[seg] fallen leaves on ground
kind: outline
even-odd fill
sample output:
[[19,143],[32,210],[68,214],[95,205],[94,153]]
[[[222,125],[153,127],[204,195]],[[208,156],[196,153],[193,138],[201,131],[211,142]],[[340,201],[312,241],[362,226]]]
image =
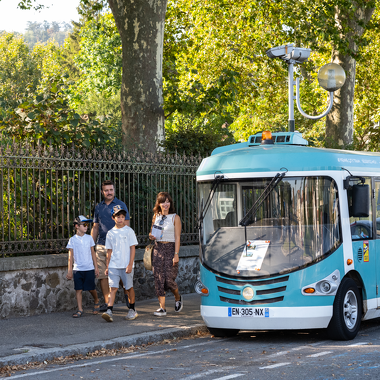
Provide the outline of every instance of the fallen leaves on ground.
[[176,343],[181,340],[186,340],[209,336],[208,332],[199,331],[195,334],[190,336],[180,338],[166,339],[160,342],[155,343],[151,342],[137,346],[122,347],[118,349],[102,349],[87,353],[86,355],[81,354],[57,357],[51,360],[45,360],[42,362],[32,362],[20,365],[11,365],[0,367],[0,376],[9,377],[17,371],[46,368],[49,365],[62,365],[71,364],[76,361],[90,359],[97,357],[115,356],[123,354],[126,354],[142,350],[146,350],[146,346],[155,346]]

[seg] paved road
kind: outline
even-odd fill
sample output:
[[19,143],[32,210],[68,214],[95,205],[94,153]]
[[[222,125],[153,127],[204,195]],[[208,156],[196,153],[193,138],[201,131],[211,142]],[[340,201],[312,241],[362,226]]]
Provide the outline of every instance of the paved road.
[[214,338],[207,334],[197,338],[176,340],[157,345],[147,346],[131,353],[79,361],[59,366],[49,365],[42,369],[29,370],[12,374],[11,378],[42,379],[96,379],[171,380],[189,380],[198,379],[202,380],[255,379],[290,379],[294,380],[315,379],[373,379],[380,378],[380,320],[364,323],[356,339],[346,342],[331,341],[321,332],[262,332],[248,333],[244,332],[233,338]]

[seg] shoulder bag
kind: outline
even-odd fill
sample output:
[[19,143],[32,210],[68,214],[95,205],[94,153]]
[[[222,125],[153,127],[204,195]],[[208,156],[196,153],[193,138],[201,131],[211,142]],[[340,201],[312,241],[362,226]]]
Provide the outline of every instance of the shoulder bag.
[[152,270],[152,257],[153,253],[154,243],[151,243],[147,246],[146,246],[143,258],[143,263],[146,270]]

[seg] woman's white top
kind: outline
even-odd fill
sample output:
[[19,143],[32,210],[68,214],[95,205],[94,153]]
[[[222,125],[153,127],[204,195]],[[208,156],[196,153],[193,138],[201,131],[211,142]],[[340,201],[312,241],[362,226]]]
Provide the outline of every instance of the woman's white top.
[[175,214],[170,214],[166,215],[166,219],[164,219],[164,221],[162,225],[160,225],[160,221],[162,220],[163,215],[160,214],[156,216],[155,223],[153,224],[162,228],[162,232],[161,237],[156,239],[158,241],[171,242],[175,242],[175,229],[174,222],[176,214],[174,213]]

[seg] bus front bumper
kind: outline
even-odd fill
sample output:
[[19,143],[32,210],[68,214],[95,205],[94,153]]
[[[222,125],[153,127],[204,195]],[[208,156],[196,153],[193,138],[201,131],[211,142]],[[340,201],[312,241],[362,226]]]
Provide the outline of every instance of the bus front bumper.
[[201,315],[207,327],[218,328],[246,330],[289,330],[310,329],[327,328],[333,313],[333,306],[297,307],[231,307],[209,306],[201,305]]

